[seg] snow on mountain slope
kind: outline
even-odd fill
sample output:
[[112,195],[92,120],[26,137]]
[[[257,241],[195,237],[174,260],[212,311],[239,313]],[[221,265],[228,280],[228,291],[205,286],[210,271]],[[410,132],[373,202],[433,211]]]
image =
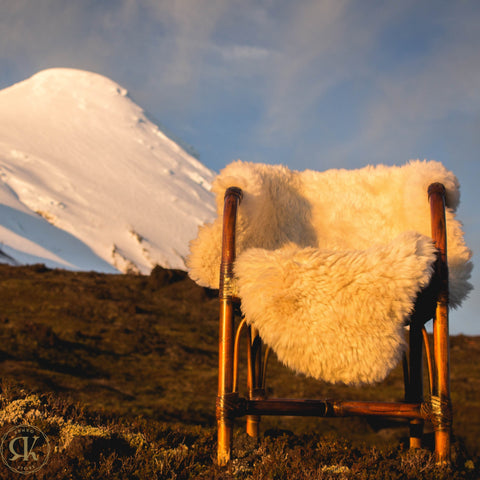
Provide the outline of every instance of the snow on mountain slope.
[[131,270],[148,273],[155,264],[183,269],[189,240],[195,237],[199,225],[211,219],[214,214],[214,200],[209,188],[213,173],[166,136],[146,117],[145,112],[129,98],[126,91],[114,82],[98,74],[70,69],[48,69],[26,80],[0,91],[0,262],[36,263],[41,262],[53,267],[111,272]]

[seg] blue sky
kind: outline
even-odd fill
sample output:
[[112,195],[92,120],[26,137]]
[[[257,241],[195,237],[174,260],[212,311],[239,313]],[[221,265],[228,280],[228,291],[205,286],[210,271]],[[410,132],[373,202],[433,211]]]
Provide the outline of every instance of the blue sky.
[[[474,252],[480,252],[480,203],[476,198],[480,171],[480,3],[476,0],[405,0],[399,1],[339,0],[4,0],[0,1],[0,89],[10,85],[48,67],[72,67],[103,73],[129,90],[131,97],[165,128],[197,149],[204,164],[217,171],[234,159],[285,164],[295,169],[357,168],[371,163],[401,164],[412,158],[438,159],[457,174],[462,186],[462,204],[458,212],[465,225],[467,242]],[[480,269],[474,269],[473,282],[476,288],[462,310],[452,312],[451,332],[480,335]]]

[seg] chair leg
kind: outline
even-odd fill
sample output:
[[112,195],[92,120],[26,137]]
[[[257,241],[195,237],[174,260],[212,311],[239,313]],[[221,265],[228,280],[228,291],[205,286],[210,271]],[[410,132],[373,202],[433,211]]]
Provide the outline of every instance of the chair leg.
[[437,306],[436,317],[434,320],[434,346],[435,368],[436,385],[437,389],[435,400],[435,405],[432,401],[432,413],[435,436],[435,451],[437,462],[442,463],[450,462],[451,427],[452,419],[450,394],[449,363],[449,343],[448,320],[448,305],[440,300]]
[[[247,350],[247,366],[248,370],[247,383],[249,398],[252,399],[264,398],[264,394],[262,382],[263,375],[262,354],[262,343],[257,331],[254,327],[248,327]],[[258,439],[260,431],[260,425],[261,417],[257,415],[248,415],[246,419],[246,431],[249,436]]]
[[225,299],[221,299],[220,318],[219,362],[218,393],[216,407],[217,429],[217,461],[220,466],[225,466],[230,459],[233,437],[233,416],[231,413],[237,395],[233,391],[233,367],[234,345],[234,315],[232,301]]
[[230,460],[231,456],[232,443],[233,437],[233,421],[224,420],[222,421],[218,421],[217,426],[217,462],[219,466],[223,466],[227,465]]
[[[410,327],[410,339],[409,362],[409,379],[407,384],[406,399],[409,402],[423,402],[423,338],[422,327],[416,323],[412,323]],[[410,421],[410,448],[416,449],[422,447],[422,441],[424,421],[416,419]]]

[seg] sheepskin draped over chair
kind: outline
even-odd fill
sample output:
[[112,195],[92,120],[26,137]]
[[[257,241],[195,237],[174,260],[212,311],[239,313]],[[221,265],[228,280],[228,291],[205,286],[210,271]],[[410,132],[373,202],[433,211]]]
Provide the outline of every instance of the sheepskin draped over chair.
[[445,185],[450,305],[457,308],[470,290],[471,252],[465,245],[461,224],[454,216],[459,202],[459,183],[454,175],[437,162],[416,160],[402,166],[369,166],[358,170],[294,171],[283,166],[259,164],[237,161],[229,165],[217,176],[212,188],[216,196],[218,216],[212,223],[200,227],[198,237],[191,242],[191,253],[187,261],[191,278],[203,286],[218,289],[222,242],[223,200],[226,189],[233,186],[242,189],[243,198],[238,210],[236,228],[235,291],[248,324],[256,328],[264,342],[273,349],[280,361],[294,370],[321,380],[351,384],[373,383],[382,380],[398,362],[406,348],[405,328],[419,292],[430,283],[437,253],[431,239],[430,215],[426,192],[430,183],[439,182]]

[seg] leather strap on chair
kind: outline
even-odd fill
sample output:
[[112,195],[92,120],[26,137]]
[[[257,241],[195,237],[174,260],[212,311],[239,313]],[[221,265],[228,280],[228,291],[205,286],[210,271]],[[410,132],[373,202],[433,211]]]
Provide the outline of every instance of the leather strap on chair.
[[240,398],[237,392],[233,392],[222,395],[216,396],[216,417],[218,421],[232,420],[237,417],[245,415],[245,400],[242,398]]
[[220,284],[219,291],[222,299],[231,298],[233,299],[238,297],[238,294],[236,290],[236,283],[234,278],[233,269],[233,265],[232,261],[227,263],[222,263],[220,269]]
[[422,416],[431,422],[435,429],[445,431],[450,429],[452,424],[453,414],[450,399],[432,395],[427,401],[422,403],[421,408]]

